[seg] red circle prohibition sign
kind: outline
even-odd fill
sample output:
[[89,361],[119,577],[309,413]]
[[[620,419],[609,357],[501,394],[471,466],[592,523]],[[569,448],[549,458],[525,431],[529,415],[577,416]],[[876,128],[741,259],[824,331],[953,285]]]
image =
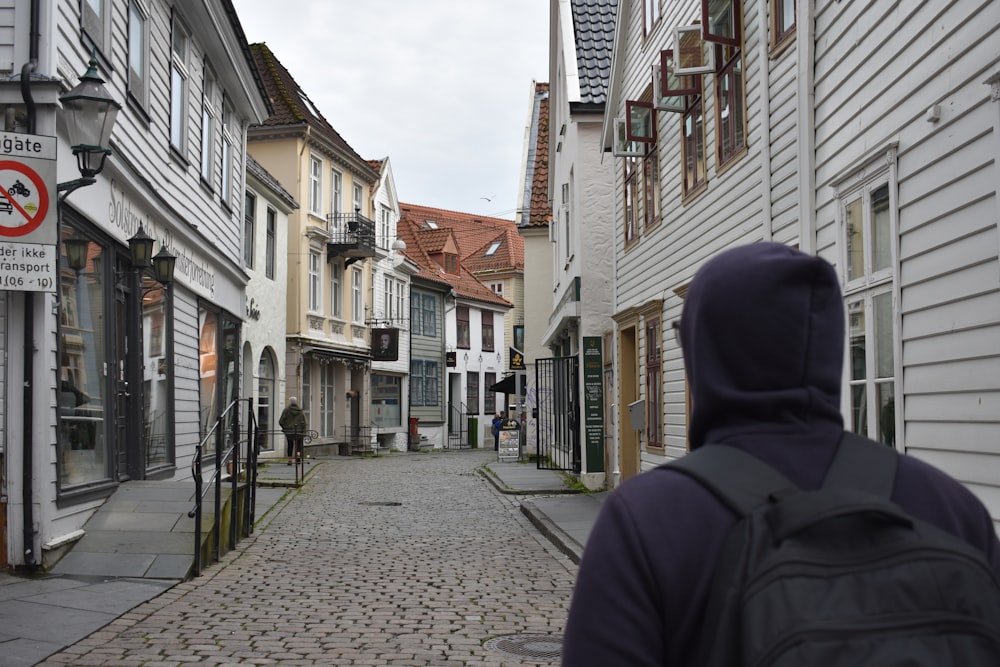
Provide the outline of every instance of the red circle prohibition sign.
[[8,227],[0,226],[0,236],[17,237],[26,235],[36,230],[44,221],[49,205],[49,195],[45,184],[41,177],[32,169],[22,163],[10,160],[0,160],[0,171],[12,170],[23,175],[32,182],[38,195],[38,209],[33,215],[26,211],[16,199],[5,188],[0,188],[0,200],[6,200],[15,213],[18,213],[25,218],[25,223],[14,227]]

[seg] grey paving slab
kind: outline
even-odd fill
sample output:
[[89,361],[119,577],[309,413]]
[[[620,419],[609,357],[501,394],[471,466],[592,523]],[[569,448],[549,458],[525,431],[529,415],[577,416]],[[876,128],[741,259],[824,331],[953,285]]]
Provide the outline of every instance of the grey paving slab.
[[56,574],[129,577],[142,577],[153,563],[155,555],[145,554],[99,553],[81,552],[74,549],[61,559],[51,571]]
[[0,587],[0,602],[15,599],[80,587],[84,583],[61,577],[50,577],[31,579],[24,579],[11,576],[2,577],[3,583]]
[[86,523],[85,531],[170,531],[177,521],[179,513],[174,512],[168,513],[140,513],[111,511],[113,512],[99,512]]
[[112,531],[97,530],[89,531],[71,553],[75,552],[141,554],[189,554],[193,552],[193,535],[173,532],[132,531],[118,530]]
[[184,580],[190,575],[193,565],[194,558],[190,552],[193,546],[189,545],[189,553],[185,555],[173,555],[163,554],[157,555],[153,562],[144,574],[145,578],[149,579]]
[[14,637],[5,640],[0,633],[0,654],[2,654],[2,664],[6,667],[31,667],[48,656],[66,646],[62,641],[55,641],[51,642]]
[[36,604],[44,604],[55,607],[106,613],[117,617],[140,603],[158,595],[170,585],[132,580],[117,580],[101,584],[87,585],[71,589],[32,596],[24,601]]
[[0,605],[0,624],[9,635],[24,639],[37,640],[67,645],[79,640],[116,618],[118,614],[74,608],[62,608],[47,604],[43,604],[20,600],[16,605]]

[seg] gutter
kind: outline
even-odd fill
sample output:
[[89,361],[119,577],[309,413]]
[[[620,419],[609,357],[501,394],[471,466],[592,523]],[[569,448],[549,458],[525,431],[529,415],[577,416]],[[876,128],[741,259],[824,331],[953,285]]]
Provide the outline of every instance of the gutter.
[[[36,533],[34,525],[33,504],[34,499],[33,478],[33,455],[34,357],[34,324],[35,306],[34,293],[27,290],[24,294],[24,355],[22,399],[23,403],[22,484],[22,497],[23,549],[24,565],[30,569],[36,569],[38,565],[34,548]],[[29,60],[21,69],[21,92],[26,108],[27,134],[36,133],[36,109],[30,86],[31,76],[37,67],[38,57],[40,11],[39,0],[31,0],[29,44]]]

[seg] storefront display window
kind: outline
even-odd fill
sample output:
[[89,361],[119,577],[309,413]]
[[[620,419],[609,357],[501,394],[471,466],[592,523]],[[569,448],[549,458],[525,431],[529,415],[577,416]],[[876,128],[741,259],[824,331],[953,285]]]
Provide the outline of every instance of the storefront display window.
[[[107,333],[110,323],[106,313],[104,267],[106,263],[106,250],[94,242],[81,239],[79,243],[85,243],[85,251],[77,256],[82,258],[82,266],[71,267],[63,244],[60,260],[60,332],[59,345],[60,361],[57,397],[59,466],[59,482],[62,489],[105,481],[111,477],[107,385],[105,370],[107,366]],[[73,231],[66,229],[64,238]]]

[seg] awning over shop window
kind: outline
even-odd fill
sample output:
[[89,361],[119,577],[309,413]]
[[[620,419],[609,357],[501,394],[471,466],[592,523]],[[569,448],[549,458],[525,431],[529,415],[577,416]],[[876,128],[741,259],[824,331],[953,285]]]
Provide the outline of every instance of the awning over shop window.
[[496,393],[512,394],[516,394],[516,374],[509,374],[499,381],[489,387],[489,391]]

